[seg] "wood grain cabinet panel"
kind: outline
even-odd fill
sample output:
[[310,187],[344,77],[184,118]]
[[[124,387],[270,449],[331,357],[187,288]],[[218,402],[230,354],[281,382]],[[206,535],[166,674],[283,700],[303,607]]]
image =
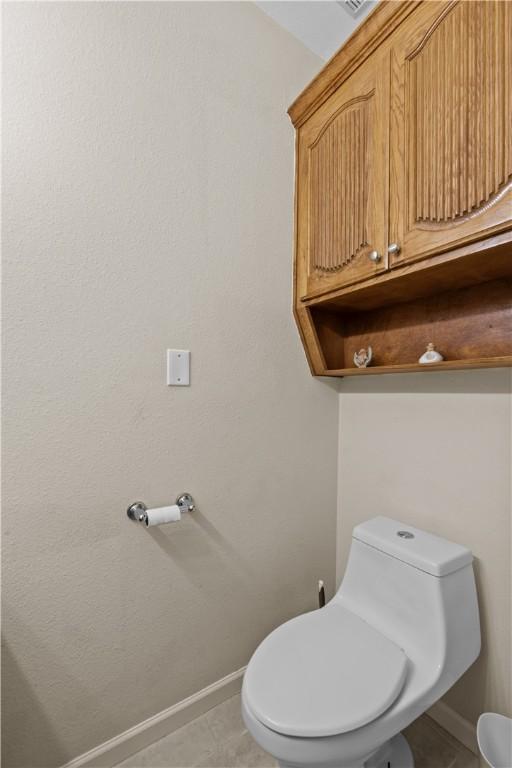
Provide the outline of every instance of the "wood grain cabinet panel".
[[377,58],[363,67],[335,92],[329,101],[312,116],[301,129],[299,139],[298,213],[300,262],[299,267],[302,296],[311,296],[372,277],[387,268],[386,243],[386,211],[388,188],[388,156],[389,136],[387,115],[389,108],[389,59]]
[[401,246],[400,253],[390,255],[390,266],[396,266],[451,249],[510,228],[512,204],[512,153],[510,123],[512,75],[512,3],[501,0],[427,2],[404,23],[392,51],[390,239]]

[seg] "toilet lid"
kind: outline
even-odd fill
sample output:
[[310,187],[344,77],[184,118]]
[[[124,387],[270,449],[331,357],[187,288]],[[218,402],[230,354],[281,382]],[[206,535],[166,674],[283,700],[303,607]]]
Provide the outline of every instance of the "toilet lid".
[[295,618],[276,629],[258,647],[249,664],[244,679],[244,695],[249,707],[260,722],[279,733],[296,736],[315,737],[334,735],[353,730],[374,720],[396,700],[404,684],[406,674],[407,658],[403,650],[355,614],[333,603],[325,608]]

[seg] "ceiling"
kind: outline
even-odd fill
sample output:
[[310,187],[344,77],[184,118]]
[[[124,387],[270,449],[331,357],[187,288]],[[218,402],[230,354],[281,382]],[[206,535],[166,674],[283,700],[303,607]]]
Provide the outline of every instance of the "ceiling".
[[378,0],[366,0],[363,6],[355,19],[335,0],[263,0],[255,2],[257,6],[282,27],[286,29],[312,51],[325,60],[329,59],[350,35],[375,5]]

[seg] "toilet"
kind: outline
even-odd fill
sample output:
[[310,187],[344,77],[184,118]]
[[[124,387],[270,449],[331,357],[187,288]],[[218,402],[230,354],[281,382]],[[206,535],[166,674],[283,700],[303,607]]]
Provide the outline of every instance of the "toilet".
[[376,517],[354,528],[347,568],[337,595],[323,608],[297,617],[276,628],[259,646],[248,664],[242,687],[242,713],[246,725],[256,742],[285,768],[414,768],[413,755],[401,731],[436,702],[459,679],[480,653],[480,626],[471,552],[467,548],[386,517]]

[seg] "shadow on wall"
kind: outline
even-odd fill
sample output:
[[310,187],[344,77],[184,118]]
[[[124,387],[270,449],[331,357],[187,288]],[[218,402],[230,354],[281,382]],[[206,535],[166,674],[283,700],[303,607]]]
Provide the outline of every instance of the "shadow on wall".
[[[64,668],[60,660],[25,623],[21,621],[15,612],[3,606],[2,611],[2,706],[1,719],[2,739],[1,752],[3,768],[55,768],[66,763],[74,756],[57,737],[52,717],[45,708],[45,702],[39,691],[31,684],[30,672],[19,664],[16,652],[17,645],[23,643],[24,648],[29,648],[31,664],[39,670],[45,669],[45,682],[41,689],[46,692],[51,691],[53,685],[58,685],[62,693],[62,707],[71,721],[86,722],[102,706],[77,679]],[[108,715],[104,712],[104,716],[108,721]]]
[[339,393],[361,394],[376,393],[397,393],[460,394],[468,393],[483,394],[507,394],[512,392],[512,376],[509,368],[496,368],[494,369],[485,369],[445,372],[432,370],[423,372],[397,375],[392,374],[369,376],[346,377],[339,382]]
[[[4,636],[2,636],[2,742],[1,751],[4,768],[26,768],[30,766],[56,766],[66,762],[67,755],[53,732],[50,722],[44,712],[44,708],[19,665],[12,650]],[[58,663],[55,659],[51,660],[42,651],[40,661],[50,665]],[[38,744],[45,744],[45,758],[39,754]]]
[[482,564],[478,558],[474,557],[473,564],[479,608],[481,639],[481,648],[480,655],[474,663],[464,674],[464,686],[471,690],[474,700],[480,703],[480,711],[485,710],[489,671],[488,641],[487,643],[489,628],[486,613],[483,609],[482,603],[484,591],[482,584]]
[[257,573],[241,555],[239,551],[226,538],[201,512],[197,506],[179,528],[157,527],[149,527],[146,532],[163,552],[171,558],[174,565],[181,569],[192,584],[203,593],[215,599],[217,595],[218,585],[214,580],[208,581],[196,566],[198,562],[215,553],[219,561],[223,560],[223,568],[231,574],[230,583],[244,589],[247,600],[257,599],[259,595],[257,584]]

